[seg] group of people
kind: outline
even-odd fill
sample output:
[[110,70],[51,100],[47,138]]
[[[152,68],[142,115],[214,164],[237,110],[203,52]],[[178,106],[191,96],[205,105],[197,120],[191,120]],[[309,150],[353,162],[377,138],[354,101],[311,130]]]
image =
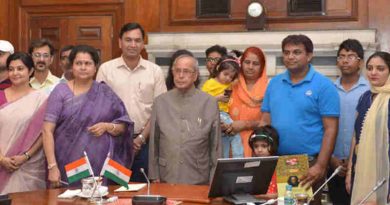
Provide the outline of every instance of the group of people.
[[[286,71],[268,80],[266,70],[266,56],[259,47],[249,47],[242,52],[236,51],[228,53],[226,48],[216,45],[206,50],[206,66],[211,76],[200,87],[198,59],[189,50],[179,50],[173,53],[166,80],[162,69],[157,65],[142,58],[141,52],[144,48],[145,30],[137,23],[127,23],[121,29],[118,40],[122,56],[101,64],[97,49],[87,45],[67,46],[60,51],[60,66],[64,72],[61,78],[54,76],[49,69],[53,62],[54,49],[49,41],[42,39],[32,42],[28,52],[15,52],[13,47],[8,41],[0,41],[0,182],[0,193],[8,193],[62,186],[67,181],[64,166],[87,153],[94,173],[99,173],[107,156],[132,169],[131,181],[145,181],[140,169],[148,170],[149,178],[155,183],[209,184],[218,158],[303,154],[308,155],[310,167],[307,173],[299,179],[301,185],[317,189],[334,170],[341,166],[341,170],[329,185],[329,193],[334,204],[356,204],[382,179],[389,179],[389,127],[388,116],[390,92],[390,53],[377,51],[367,59],[365,67],[366,79],[361,72],[364,62],[364,51],[358,39],[347,39],[339,45],[336,64],[342,75],[334,82],[316,71],[311,63],[314,45],[306,35],[288,35],[282,42],[282,57]],[[380,204],[388,203],[389,188],[387,183],[368,200]],[[266,198],[277,198],[276,178],[274,174]],[[320,197],[315,197],[314,204],[320,204]]]

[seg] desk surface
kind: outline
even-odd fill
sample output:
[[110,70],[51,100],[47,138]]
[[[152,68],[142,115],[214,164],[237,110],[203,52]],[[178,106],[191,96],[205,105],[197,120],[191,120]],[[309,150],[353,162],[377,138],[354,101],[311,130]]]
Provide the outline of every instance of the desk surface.
[[[210,201],[207,196],[208,196],[208,186],[187,185],[171,184],[162,184],[152,184],[150,190],[150,194],[157,194],[162,195],[172,200],[182,201],[185,204],[223,204],[222,199],[217,199]],[[82,205],[89,204],[87,199],[78,198],[78,197],[71,199],[58,199],[57,196],[67,189],[50,189],[46,190],[42,190],[30,192],[25,192],[9,194],[12,199],[12,205],[62,205],[71,204]],[[137,192],[113,192],[114,189],[118,188],[118,186],[110,186],[109,189],[110,196],[114,195],[119,197],[120,201],[124,201],[131,198],[132,196],[146,194],[148,189],[146,187]],[[121,203],[112,203],[115,204],[123,204]],[[131,204],[129,203],[122,203],[125,204]]]

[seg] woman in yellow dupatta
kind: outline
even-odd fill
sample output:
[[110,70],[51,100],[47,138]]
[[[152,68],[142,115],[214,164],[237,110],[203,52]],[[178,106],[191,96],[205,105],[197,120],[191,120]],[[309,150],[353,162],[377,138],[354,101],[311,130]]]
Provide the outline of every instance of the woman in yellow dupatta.
[[252,152],[247,142],[254,128],[257,127],[261,117],[261,105],[268,81],[266,74],[266,60],[263,51],[257,47],[249,47],[244,52],[241,58],[241,68],[237,83],[233,85],[232,90],[233,90],[229,104],[229,114],[234,122],[230,125],[225,125],[225,133],[230,134],[240,133],[244,150],[244,157],[252,157]]
[[385,52],[375,52],[367,61],[366,69],[367,71],[367,77],[371,85],[371,90],[362,95],[357,108],[357,118],[355,124],[355,136],[352,143],[351,154],[349,166],[349,170],[347,174],[347,190],[350,188],[351,170],[352,167],[353,183],[351,205],[359,204],[364,198],[376,185],[376,184],[384,179],[388,181],[385,184],[369,197],[366,204],[388,204],[389,192],[389,124],[388,120],[389,112],[390,86],[390,54]]

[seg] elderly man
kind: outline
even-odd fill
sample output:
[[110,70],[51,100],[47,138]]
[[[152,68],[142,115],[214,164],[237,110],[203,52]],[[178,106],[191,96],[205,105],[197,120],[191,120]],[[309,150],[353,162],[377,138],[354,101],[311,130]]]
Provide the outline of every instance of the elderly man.
[[0,40],[0,90],[3,90],[11,86],[11,83],[9,79],[8,78],[8,74],[7,70],[6,61],[9,56],[14,53],[14,49],[13,45],[9,42],[4,40]]
[[40,89],[44,91],[49,94],[59,82],[60,80],[59,78],[53,75],[50,71],[50,67],[53,62],[55,49],[49,40],[45,39],[40,39],[32,42],[29,48],[29,52],[33,59],[34,63],[34,75],[30,81],[31,86],[35,89]]
[[221,134],[219,121],[219,113],[216,99],[209,95],[195,88],[194,83],[198,76],[198,65],[197,61],[194,57],[187,55],[178,56],[173,65],[173,70],[175,88],[157,98],[152,110],[150,144],[149,155],[149,176],[152,181],[157,182],[188,184],[208,184],[216,165],[217,158],[221,157]]

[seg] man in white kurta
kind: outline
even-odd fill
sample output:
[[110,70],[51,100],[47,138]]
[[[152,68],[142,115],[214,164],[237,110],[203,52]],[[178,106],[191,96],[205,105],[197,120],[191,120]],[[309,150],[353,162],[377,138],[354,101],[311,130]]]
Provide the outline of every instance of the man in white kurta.
[[157,182],[188,184],[208,184],[216,165],[217,159],[221,157],[221,136],[218,106],[215,98],[195,88],[194,83],[198,76],[198,68],[196,59],[187,55],[178,57],[174,63],[173,70],[175,88],[168,92],[157,97],[152,110],[150,143],[149,152],[149,176],[152,181]]

